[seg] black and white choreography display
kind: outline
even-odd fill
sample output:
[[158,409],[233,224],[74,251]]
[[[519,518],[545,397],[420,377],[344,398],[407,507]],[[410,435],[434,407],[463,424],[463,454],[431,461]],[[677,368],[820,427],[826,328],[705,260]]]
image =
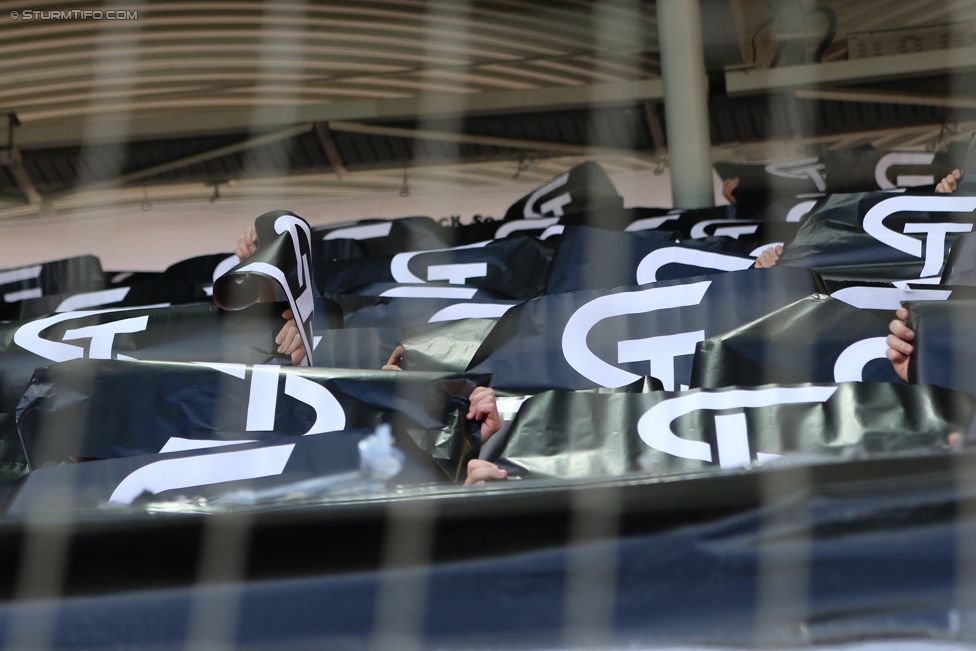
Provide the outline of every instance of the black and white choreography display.
[[[184,260],[161,272],[103,271],[97,258],[87,256],[0,271],[0,435],[4,466],[25,473],[4,504],[12,513],[182,499],[225,502],[230,491],[268,495],[291,483],[359,473],[359,445],[385,424],[405,459],[397,486],[464,482],[469,462],[496,464],[511,476],[561,478],[733,471],[788,460],[829,464],[854,456],[939,452],[954,433],[968,432],[976,409],[975,276],[971,262],[976,196],[932,194],[931,187],[892,192],[942,174],[948,158],[881,153],[863,158],[862,176],[851,176],[843,194],[831,194],[831,169],[847,169],[862,159],[839,156],[763,166],[719,165],[732,206],[687,211],[627,206],[600,165],[589,162],[557,176],[515,202],[503,217],[462,225],[416,216],[310,227],[301,217],[281,209],[256,219],[256,249],[242,261],[226,252]],[[917,337],[906,384],[886,359],[888,323],[903,304]],[[493,417],[510,424],[484,448],[473,404],[489,385],[498,395]],[[304,357],[297,368],[275,338],[296,327]],[[778,265],[767,249],[784,246]]]

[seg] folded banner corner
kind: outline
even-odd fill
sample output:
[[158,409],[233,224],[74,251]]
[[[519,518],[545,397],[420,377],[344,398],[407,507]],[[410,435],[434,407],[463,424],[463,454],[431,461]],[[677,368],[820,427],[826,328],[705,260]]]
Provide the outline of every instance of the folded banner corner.
[[300,334],[305,352],[304,365],[313,365],[312,324],[314,312],[314,291],[311,271],[314,267],[312,259],[311,229],[305,220],[289,211],[275,210],[263,214],[254,221],[259,249],[214,281],[213,298],[216,305],[225,310],[240,310],[259,302],[274,302],[280,300],[281,294],[287,300]]

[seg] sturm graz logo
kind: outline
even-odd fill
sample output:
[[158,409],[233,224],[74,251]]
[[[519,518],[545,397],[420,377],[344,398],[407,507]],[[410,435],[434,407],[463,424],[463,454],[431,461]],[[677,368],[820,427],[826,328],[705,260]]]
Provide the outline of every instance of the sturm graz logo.
[[[129,474],[115,489],[109,501],[118,504],[131,504],[134,499],[145,492],[156,494],[171,490],[279,475],[283,472],[295,445],[288,444],[198,456],[166,459],[148,464]],[[255,365],[199,363],[243,381],[250,380],[245,432],[273,432],[280,392],[311,407],[315,414],[315,420],[304,436],[343,430],[346,423],[346,417],[341,405],[327,388],[294,372],[285,371],[283,391],[280,386],[281,367],[272,365]],[[225,446],[256,443],[256,440],[202,440],[170,438],[159,452],[163,454]]]
[[681,417],[698,411],[735,412],[714,414],[715,441],[719,466],[724,469],[743,467],[756,461],[761,462],[776,459],[780,455],[755,451],[750,448],[748,425],[744,409],[827,402],[836,391],[837,386],[806,386],[802,387],[777,387],[766,389],[739,389],[717,392],[694,392],[662,401],[643,414],[637,425],[639,436],[648,446],[662,453],[685,459],[714,463],[712,445],[706,441],[696,441],[679,437],[672,428],[673,423]]
[[[562,336],[562,350],[567,363],[582,376],[603,387],[618,388],[637,381],[641,377],[608,363],[594,354],[587,344],[587,338],[591,330],[600,322],[613,317],[648,313],[661,310],[699,305],[713,281],[706,281],[693,284],[654,288],[640,291],[619,293],[600,297],[580,307],[568,320]],[[645,361],[649,363],[648,374],[660,380],[667,390],[675,390],[674,358],[694,354],[698,342],[704,341],[704,330],[671,334],[617,342],[617,363],[624,363]]]
[[[897,213],[906,212],[933,213],[960,213],[976,211],[976,197],[944,197],[900,196],[881,201],[869,210],[863,220],[863,228],[866,233],[883,244],[917,258],[923,258],[923,240],[924,244],[924,264],[919,279],[936,279],[943,267],[946,251],[946,236],[951,233],[967,233],[973,230],[973,223],[939,222],[907,222],[901,234],[885,225],[885,219]],[[922,234],[925,240],[913,238],[908,234]]]

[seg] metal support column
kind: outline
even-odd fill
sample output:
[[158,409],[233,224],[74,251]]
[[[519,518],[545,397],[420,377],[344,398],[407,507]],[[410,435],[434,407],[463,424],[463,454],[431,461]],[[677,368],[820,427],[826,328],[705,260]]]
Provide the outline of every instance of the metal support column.
[[705,68],[699,0],[658,0],[657,7],[668,143],[672,195],[675,208],[700,208],[714,206],[713,179],[707,97],[708,90]]

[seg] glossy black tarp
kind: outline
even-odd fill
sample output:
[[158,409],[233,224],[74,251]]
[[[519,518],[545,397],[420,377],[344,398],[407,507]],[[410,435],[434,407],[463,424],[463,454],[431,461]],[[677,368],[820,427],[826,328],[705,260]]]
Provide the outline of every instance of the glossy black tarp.
[[199,364],[122,362],[105,360],[76,360],[37,370],[17,410],[17,424],[31,469],[72,458],[99,459],[158,453],[164,446],[202,440],[249,440],[272,436],[295,436],[375,426],[386,422],[417,437],[418,444],[440,462],[451,465],[450,476],[457,476],[476,444],[468,440],[478,425],[467,422],[467,397],[476,386],[488,384],[488,375],[377,371],[233,364],[209,366]]
[[833,194],[881,191],[899,188],[926,186],[930,188],[952,171],[958,162],[947,152],[913,151],[885,151],[866,146],[847,150],[828,150],[822,155],[826,168],[827,192]]
[[724,181],[739,180],[732,193],[735,200],[736,215],[740,218],[757,218],[784,221],[793,207],[826,190],[825,167],[823,161],[817,158],[806,158],[769,164],[761,163],[734,163],[716,162],[713,167]]
[[976,409],[976,397],[938,387],[876,383],[769,385],[763,387],[615,395],[573,392],[546,392],[528,399],[519,409],[497,463],[516,476],[566,478],[621,476],[636,472],[663,474],[725,470],[772,462],[782,457],[841,459],[860,455],[929,452],[945,449],[949,433],[966,431]]
[[[182,498],[188,500],[215,499],[234,491],[257,491],[360,470],[359,442],[372,433],[371,429],[359,429],[225,446],[65,464],[35,470],[20,483],[4,505],[5,513],[53,513],[148,501]],[[403,468],[389,484],[389,490],[402,486],[450,481],[431,457],[419,449],[405,432],[396,438],[397,448],[405,455]],[[388,489],[363,478],[362,483],[336,486],[351,494],[366,494]]]
[[325,261],[344,260],[395,255],[402,252],[428,250],[453,246],[455,238],[450,229],[445,228],[430,218],[418,216],[386,220],[380,219],[368,219],[347,223],[318,226],[311,229],[314,257]]
[[0,494],[5,494],[15,481],[28,473],[27,463],[16,426],[15,413],[0,413]]
[[976,234],[968,233],[959,236],[952,245],[942,276],[940,284],[946,286],[963,286],[976,287]]
[[374,295],[335,295],[331,297],[340,306],[346,328],[394,328],[401,329],[413,326],[470,318],[498,318],[520,302],[500,299],[484,291],[474,288],[452,287],[442,284],[437,286],[393,285],[383,285],[368,289]]
[[566,172],[548,181],[532,192],[514,203],[505,214],[504,221],[521,220],[535,220],[557,218],[567,214],[593,212],[605,208],[622,207],[622,198],[600,164],[593,161],[586,161],[577,165]]
[[533,238],[517,237],[494,242],[489,241],[463,247],[419,252],[404,252],[392,256],[343,261],[317,261],[314,270],[317,286],[325,295],[355,293],[359,288],[378,283],[392,283],[424,285],[430,282],[447,282],[454,286],[461,286],[488,290],[500,298],[523,300],[541,295],[553,252],[552,248]]
[[959,234],[972,231],[976,216],[976,197],[945,195],[901,195],[883,192],[858,194],[833,195],[824,200],[803,223],[793,242],[786,249],[779,264],[815,269],[826,278],[841,280],[858,280],[887,282],[939,277],[952,243]]
[[401,329],[397,328],[367,327],[365,328],[343,328],[318,332],[314,336],[317,367],[327,368],[380,369],[389,359],[401,339]]
[[281,314],[285,307],[277,302],[252,306],[240,312],[226,312],[213,305],[203,304],[157,308],[102,309],[72,312],[0,325],[0,411],[12,412],[16,407],[35,369],[57,362],[83,358],[218,362],[233,362],[246,364],[289,363],[291,359],[278,355],[274,337],[284,324]]
[[98,308],[111,308],[145,306],[164,306],[204,302],[211,303],[210,297],[199,284],[171,280],[164,276],[153,279],[91,292],[62,294],[53,295],[22,301],[16,319],[23,320],[43,315]]
[[909,378],[912,382],[937,385],[976,395],[976,304],[976,300],[952,300],[943,302],[908,303],[909,313],[908,326],[916,332],[912,344],[915,349],[908,367]]
[[18,303],[25,300],[38,298],[42,296],[62,295],[100,290],[104,288],[105,282],[101,264],[96,256],[84,255],[71,258],[0,271],[0,320],[18,319],[21,312]]
[[404,350],[399,366],[405,370],[437,371],[446,372],[464,372],[468,367],[473,357],[495,325],[496,321],[491,319],[464,319],[440,323],[432,327],[416,328],[406,331],[401,341]]
[[695,352],[690,387],[713,389],[725,387],[816,382],[902,382],[886,357],[888,324],[893,314],[882,315],[870,310],[861,310],[831,297],[817,294],[806,298],[728,332],[701,342]]
[[316,294],[312,272],[315,263],[312,257],[310,228],[305,220],[288,211],[271,211],[258,217],[255,222],[259,248],[247,258],[215,280],[213,288],[214,302],[224,310],[239,310],[260,302],[278,301],[279,295],[283,295],[297,325],[305,353],[300,365],[313,366],[313,348],[312,329]]
[[698,342],[740,326],[823,289],[814,274],[806,270],[775,268],[747,270],[610,290],[592,290],[541,297],[512,308],[501,317],[473,360],[469,370],[494,374],[493,387],[514,392],[533,393],[549,389],[582,389],[623,386],[649,374],[659,379],[669,391],[690,383],[692,355]]
[[182,282],[194,284],[204,287],[212,287],[213,283],[218,277],[238,264],[239,261],[234,253],[216,253],[192,257],[175,263],[166,268],[163,273],[166,279],[176,282]]
[[657,231],[647,231],[640,234],[618,233],[578,226],[567,226],[552,262],[546,284],[545,294],[556,294],[576,291],[646,284],[659,281],[686,278],[723,271],[742,270],[752,267],[755,261],[751,257],[722,252],[722,243],[711,242],[680,244],[652,236]]

